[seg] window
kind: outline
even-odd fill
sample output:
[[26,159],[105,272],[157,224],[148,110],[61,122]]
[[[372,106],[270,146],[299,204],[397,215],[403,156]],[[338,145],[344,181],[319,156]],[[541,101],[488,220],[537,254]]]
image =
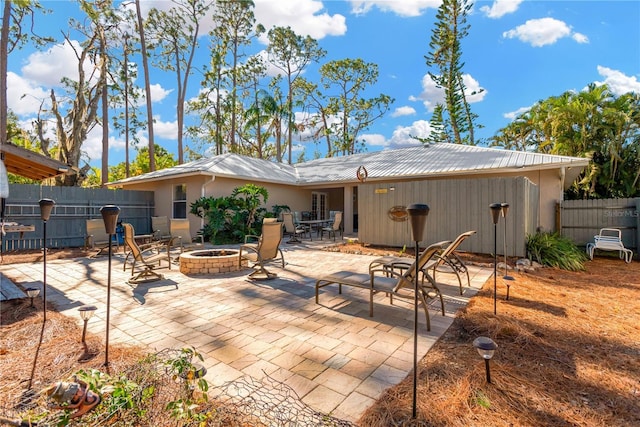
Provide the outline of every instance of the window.
[[187,198],[186,185],[183,184],[174,186],[173,203],[173,218],[187,218]]

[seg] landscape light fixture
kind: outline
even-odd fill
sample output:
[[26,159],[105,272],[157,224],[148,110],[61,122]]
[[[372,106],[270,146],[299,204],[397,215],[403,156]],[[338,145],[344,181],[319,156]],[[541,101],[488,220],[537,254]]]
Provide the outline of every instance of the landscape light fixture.
[[[419,243],[423,238],[426,221],[429,211],[428,205],[424,204],[411,204],[406,209],[408,213],[412,230],[413,238],[415,245],[415,265],[417,270],[419,259]],[[417,409],[417,347],[418,325],[418,271],[415,271],[414,286],[414,344],[413,367],[413,390],[412,413],[413,418],[416,419]]]
[[88,321],[94,314],[98,307],[91,305],[82,305],[78,309],[80,316],[84,323],[81,341],[83,343],[85,343],[86,332],[87,328]]
[[494,315],[497,314],[497,298],[496,294],[497,288],[497,223],[498,223],[502,208],[500,203],[492,203],[489,207],[491,212],[493,224],[494,224],[494,270],[493,274],[494,280]]
[[52,211],[55,204],[55,201],[51,199],[40,199],[39,202],[41,217],[43,224],[43,321],[46,322],[47,302],[46,294],[47,286],[46,280],[47,278],[46,268],[47,258],[47,222],[49,219]]
[[30,299],[30,306],[31,308],[35,308],[34,303],[34,298],[38,296],[40,292],[39,288],[30,287],[25,290],[27,295]]
[[489,361],[493,356],[498,346],[492,339],[487,337],[482,336],[477,338],[473,341],[473,344],[476,349],[485,362],[486,378],[487,383],[491,383],[490,368]]
[[504,272],[503,279],[507,287],[506,300],[509,300],[510,281],[514,281],[516,279],[512,276],[508,275],[507,250],[507,226],[506,219],[509,208],[509,203],[501,203],[501,213],[504,220],[504,233],[503,237],[504,247]]
[[100,209],[103,219],[105,227],[105,230],[109,237],[108,250],[108,270],[107,293],[106,329],[105,356],[105,361],[104,366],[109,367],[109,346],[110,312],[111,275],[112,247],[113,236],[116,231],[117,222],[120,208],[114,205],[105,205]]

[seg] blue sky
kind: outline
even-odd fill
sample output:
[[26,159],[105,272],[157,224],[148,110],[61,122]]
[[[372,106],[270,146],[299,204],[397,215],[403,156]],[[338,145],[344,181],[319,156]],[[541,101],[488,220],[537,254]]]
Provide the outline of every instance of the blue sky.
[[[538,101],[570,90],[579,91],[591,83],[608,83],[615,95],[640,90],[640,1],[540,1],[498,0],[476,2],[468,19],[470,30],[462,45],[465,81],[469,90],[484,89],[481,95],[471,98],[473,110],[483,128],[477,131],[477,137],[488,138],[510,122],[513,117]],[[384,93],[396,99],[391,110],[364,133],[368,152],[417,144],[409,135],[427,136],[432,109],[441,96],[428,77],[425,61],[439,0],[324,1],[312,0],[256,0],[256,19],[268,29],[275,25],[290,26],[297,34],[313,36],[328,53],[323,61],[346,58],[359,58],[379,65],[379,80],[369,95]],[[59,91],[61,76],[74,76],[76,72],[71,49],[61,43],[37,51],[29,45],[9,56],[8,97],[9,108],[18,114],[24,127],[28,128],[51,89]],[[157,142],[171,151],[176,152],[175,85],[173,78],[152,71],[154,127]],[[61,31],[68,31],[67,17],[78,15],[76,4],[65,1],[41,1],[53,14],[36,18],[36,27],[39,34],[61,38]],[[96,127],[83,147],[88,161],[94,166],[99,166],[101,157],[101,129]],[[109,165],[124,161],[124,138],[110,131]],[[296,141],[308,160],[323,145],[315,146],[312,142]],[[209,60],[205,39],[197,56],[198,67]],[[143,0],[143,7],[168,8],[172,2]],[[200,88],[199,79],[196,75],[191,81],[188,97],[195,96]],[[305,78],[316,80],[318,65],[306,70]],[[266,47],[258,43],[252,48],[256,53]],[[140,137],[146,144],[146,133]]]

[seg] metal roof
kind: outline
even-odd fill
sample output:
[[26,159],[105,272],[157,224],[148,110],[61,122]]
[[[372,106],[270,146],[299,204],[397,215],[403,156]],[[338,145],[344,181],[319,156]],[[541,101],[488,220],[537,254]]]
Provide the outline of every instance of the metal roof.
[[209,158],[205,158],[173,167],[155,171],[109,183],[109,185],[118,186],[134,183],[182,177],[192,175],[206,175],[277,183],[292,184],[297,183],[297,174],[294,167],[287,164],[227,153]]
[[381,179],[472,174],[527,169],[532,170],[564,167],[578,167],[582,168],[588,164],[589,159],[536,153],[512,151],[502,149],[454,144],[440,143],[347,156],[319,159],[296,165],[301,184],[311,184],[340,181],[357,181],[356,172],[359,166],[366,168],[369,180]]
[[523,170],[534,170],[565,167],[573,167],[581,169],[588,164],[589,159],[573,157],[514,151],[492,148],[442,143],[346,156],[318,159],[293,165],[284,164],[233,154],[225,154],[117,181],[108,185],[122,186],[127,184],[197,174],[247,179],[262,182],[273,182],[294,185],[309,185],[357,181],[356,172],[360,166],[366,168],[369,180],[405,179],[415,177],[442,176]]

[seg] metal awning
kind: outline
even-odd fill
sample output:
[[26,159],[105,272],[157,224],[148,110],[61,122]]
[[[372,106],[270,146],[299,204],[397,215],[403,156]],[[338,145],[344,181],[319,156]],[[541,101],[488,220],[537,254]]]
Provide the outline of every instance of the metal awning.
[[57,176],[68,172],[70,168],[66,165],[56,160],[47,157],[38,153],[8,143],[0,144],[0,153],[3,159],[7,172],[13,173],[28,178],[36,180],[41,180]]

